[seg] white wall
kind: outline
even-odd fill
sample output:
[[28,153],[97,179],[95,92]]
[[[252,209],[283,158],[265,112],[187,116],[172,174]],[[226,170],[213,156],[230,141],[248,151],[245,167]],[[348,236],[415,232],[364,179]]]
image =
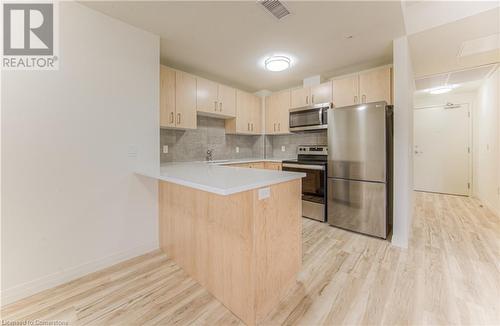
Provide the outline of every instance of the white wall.
[[478,91],[477,102],[474,118],[474,166],[473,170],[474,188],[473,186],[474,195],[478,198],[486,205],[500,216],[500,98],[500,70],[497,68],[493,75],[485,81]]
[[394,180],[393,229],[392,244],[402,247],[408,247],[409,234],[411,226],[413,209],[413,154],[413,96],[415,89],[412,65],[407,37],[402,37],[393,41],[394,98]]
[[3,304],[125,259],[157,248],[157,182],[135,175],[133,170],[158,171],[159,159],[158,101],[159,95],[159,38],[72,2],[60,2],[60,69],[56,71],[11,71],[2,73],[2,291]]

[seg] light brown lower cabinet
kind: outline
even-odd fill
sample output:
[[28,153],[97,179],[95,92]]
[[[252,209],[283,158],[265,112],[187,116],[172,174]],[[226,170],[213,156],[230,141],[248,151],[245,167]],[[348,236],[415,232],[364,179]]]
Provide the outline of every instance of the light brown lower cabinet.
[[283,299],[290,287],[294,285],[302,263],[301,181],[299,179],[269,186],[269,197],[260,198],[258,189],[251,190],[224,196],[163,181],[159,181],[159,234],[161,250],[233,313],[248,325],[256,325]]
[[265,169],[274,170],[282,170],[282,163],[278,162],[266,162],[268,161],[264,162]]
[[237,163],[224,165],[224,166],[235,167],[252,168],[263,169],[275,170],[279,170],[283,169],[281,163],[277,162],[259,161],[261,162],[241,163]]

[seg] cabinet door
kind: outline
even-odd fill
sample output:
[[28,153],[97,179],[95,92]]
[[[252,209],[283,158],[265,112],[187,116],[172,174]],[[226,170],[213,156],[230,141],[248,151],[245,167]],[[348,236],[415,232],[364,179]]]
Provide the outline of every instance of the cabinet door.
[[176,72],[172,69],[165,66],[160,66],[160,127],[175,127],[175,78]]
[[383,68],[374,70],[362,73],[359,76],[359,90],[360,95],[361,103],[368,103],[380,101],[385,101],[389,104],[391,104],[391,67],[385,67]]
[[276,113],[276,133],[280,134],[289,133],[289,112],[291,105],[291,95],[290,90],[286,90],[278,93],[278,101]]
[[252,168],[261,169],[265,169],[265,165],[264,162],[253,162],[249,164],[249,167]]
[[198,77],[196,79],[197,86],[196,95],[197,107],[197,111],[207,112],[211,113],[215,113],[219,111],[218,102],[218,84],[212,81]]
[[282,164],[277,162],[265,162],[265,169],[274,170],[282,170]]
[[250,94],[240,90],[237,90],[237,94],[236,98],[237,102],[236,107],[236,133],[251,133],[251,127],[250,123],[251,118],[250,105]]
[[332,102],[332,83],[333,82],[329,81],[313,87],[311,87],[311,100],[313,104],[328,103]]
[[276,134],[276,126],[278,118],[279,100],[279,93],[274,93],[266,97],[265,102],[265,134]]
[[175,96],[176,117],[175,121],[176,127],[190,129],[196,129],[197,125],[196,114],[197,85],[195,77],[184,72],[176,71],[175,76],[176,87]]
[[332,101],[335,107],[340,107],[352,105],[360,103],[359,96],[359,84],[358,75],[354,75],[346,78],[336,79],[332,80]]
[[303,88],[292,89],[291,92],[291,108],[297,108],[306,106],[311,104],[310,93],[310,88],[308,87],[301,87]]
[[251,117],[250,121],[251,125],[251,132],[255,134],[260,134],[261,132],[262,119],[261,104],[261,98],[255,95],[251,94],[250,97]]
[[236,117],[236,89],[223,85],[219,84],[218,89],[218,105],[217,112],[224,116],[231,117]]

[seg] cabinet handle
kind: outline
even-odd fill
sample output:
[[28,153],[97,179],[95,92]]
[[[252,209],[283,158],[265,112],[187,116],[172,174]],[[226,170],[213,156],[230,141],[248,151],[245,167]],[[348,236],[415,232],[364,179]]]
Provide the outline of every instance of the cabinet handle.
[[366,103],[366,95],[362,95],[362,103]]
[[219,111],[222,112],[222,102],[219,102]]
[[306,96],[306,104],[308,104],[308,102],[309,96]]
[[178,120],[177,124],[180,124],[181,122],[181,115],[179,112],[177,115],[177,120]]
[[217,101],[214,101],[214,111],[217,111]]
[[274,129],[274,133],[276,130],[276,123],[273,124]]
[[170,123],[174,123],[174,114],[172,111],[170,114]]
[[311,95],[311,103],[314,103],[314,95]]
[[250,131],[250,123],[248,123],[247,127],[247,131]]
[[254,131],[254,124],[252,122],[251,127],[252,125],[251,130]]
[[278,131],[280,131],[280,123],[278,123]]
[[357,96],[354,96],[354,103],[357,104],[358,98]]

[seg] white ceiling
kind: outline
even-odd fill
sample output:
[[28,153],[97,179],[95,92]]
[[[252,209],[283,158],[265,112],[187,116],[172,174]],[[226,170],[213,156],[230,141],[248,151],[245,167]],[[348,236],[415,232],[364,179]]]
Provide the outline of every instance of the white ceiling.
[[[283,2],[293,14],[279,21],[268,13],[257,1],[215,2],[83,2],[88,6],[126,22],[159,35],[161,39],[161,61],[165,64],[252,91],[263,89],[276,90],[300,84],[303,78],[319,74],[326,77],[392,62],[392,40],[405,34],[400,1],[379,1]],[[267,72],[259,65],[264,57],[275,53],[290,54],[296,62],[290,70],[278,73]],[[350,34],[354,38],[346,39]]]
[[459,56],[461,49],[465,42],[493,35],[500,32],[500,8],[497,3],[497,8],[492,9],[436,27],[408,36],[414,71],[417,78],[447,72],[475,67],[488,64],[500,62],[500,49],[493,50],[466,56]]

